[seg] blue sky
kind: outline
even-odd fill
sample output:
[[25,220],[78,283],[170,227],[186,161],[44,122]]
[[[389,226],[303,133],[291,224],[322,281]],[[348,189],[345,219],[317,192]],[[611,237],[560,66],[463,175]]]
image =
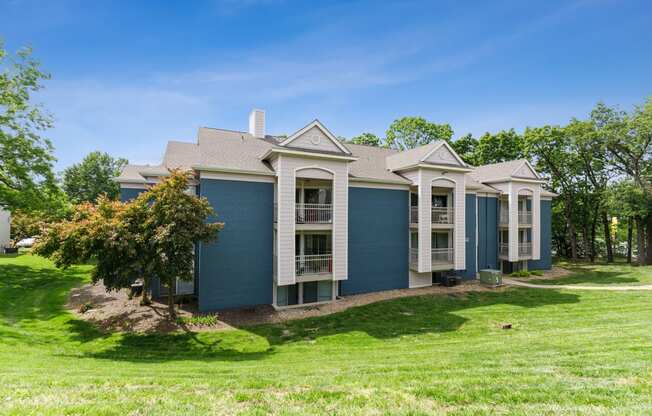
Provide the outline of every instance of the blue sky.
[[56,127],[47,133],[55,145],[58,171],[78,161],[90,151],[101,150],[137,163],[158,163],[168,139],[194,141],[198,126],[246,129],[249,110],[254,107],[266,109],[268,134],[291,133],[317,117],[337,135],[351,137],[367,130],[381,136],[395,118],[415,114],[436,122],[451,123],[457,137],[470,132],[479,135],[487,131],[566,122],[572,117],[583,117],[599,99],[627,110],[652,94],[652,2],[623,0],[565,1],[402,1],[398,2],[356,1],[333,2],[274,0],[118,1],[64,1],[0,0],[0,36],[10,51],[29,44],[52,78],[37,98],[56,116]]

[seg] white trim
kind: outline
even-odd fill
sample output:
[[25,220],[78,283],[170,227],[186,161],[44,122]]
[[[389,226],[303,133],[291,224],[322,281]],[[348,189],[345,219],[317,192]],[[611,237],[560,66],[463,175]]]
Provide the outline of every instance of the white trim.
[[547,181],[544,180],[530,179],[515,177],[517,178],[511,177],[502,177],[504,178],[500,178],[489,180],[483,180],[482,183],[498,183],[515,182],[528,183],[547,184]]
[[374,182],[362,181],[355,181],[349,180],[349,188],[367,188],[378,189],[395,190],[410,191],[410,185],[406,184],[395,184]]
[[541,195],[540,200],[552,201],[553,197],[551,196],[542,196]]
[[141,189],[145,190],[148,189],[147,183],[136,183],[129,182],[125,183],[120,183],[120,189]]
[[199,165],[193,165],[191,168],[197,171],[215,172],[230,173],[234,173],[254,175],[261,176],[275,176],[275,172],[269,171],[271,172],[265,172],[255,171],[240,169],[222,168],[213,166]]
[[246,174],[228,173],[213,172],[199,171],[200,179],[223,180],[233,181],[252,182],[273,183],[277,182],[274,176],[266,176]]
[[352,152],[341,143],[317,118],[310,123],[301,129],[291,135],[285,140],[278,145],[285,146],[289,144],[293,141],[312,128],[315,127],[321,130],[324,135],[330,140],[343,152],[351,156]]
[[[464,172],[470,172],[474,169],[467,168],[460,166],[447,165],[441,164],[441,165],[426,163],[420,163],[414,167],[425,169],[432,169],[441,171]],[[411,167],[405,168],[407,169]],[[405,169],[400,169],[403,170]]]
[[345,155],[340,155],[323,153],[306,151],[294,150],[279,148],[270,148],[261,158],[261,160],[265,160],[272,155],[278,153],[278,154],[293,155],[308,158],[325,159],[329,159],[349,161],[356,161],[359,159],[357,157]]
[[420,162],[425,162],[429,157],[443,146],[447,148],[447,149],[456,159],[460,165],[460,167],[465,167],[466,165],[464,162],[450,146],[445,140],[441,140],[440,146],[436,146],[421,159]]
[[409,185],[412,183],[407,179],[403,180],[405,181],[399,180],[381,179],[362,177],[349,176],[349,182],[364,182],[384,184]]

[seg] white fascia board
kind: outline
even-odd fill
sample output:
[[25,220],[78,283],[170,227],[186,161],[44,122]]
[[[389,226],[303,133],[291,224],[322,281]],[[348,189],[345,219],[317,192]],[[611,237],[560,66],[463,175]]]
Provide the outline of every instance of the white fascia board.
[[407,180],[403,181],[399,180],[379,179],[375,178],[355,177],[350,176],[349,179],[350,182],[369,182],[383,184],[388,184],[405,185],[409,186],[410,182]]
[[510,177],[505,177],[501,178],[497,178],[492,180],[486,180],[481,182],[489,184],[492,183],[501,183],[510,182],[531,183],[546,184],[547,182],[548,181],[537,179],[530,179]]
[[425,164],[421,163],[416,166],[416,167],[426,169],[432,169],[444,171],[459,172],[470,172],[474,170],[472,169],[460,166],[456,166],[435,164]]
[[285,140],[278,145],[285,146],[289,144],[304,133],[311,129],[311,128],[316,127],[322,131],[341,151],[351,156],[351,151],[347,148],[318,120],[316,119],[301,129],[291,135]]
[[299,156],[308,158],[319,159],[339,160],[346,161],[356,161],[359,159],[353,156],[328,154],[305,151],[292,150],[288,149],[272,148],[267,151],[261,158],[261,160],[265,160],[269,158],[272,154],[283,154],[293,156]]
[[194,165],[192,168],[197,171],[202,172],[200,171],[212,172],[233,173],[238,174],[242,174],[264,176],[276,176],[275,172],[269,172],[269,173],[257,171],[253,171],[241,169],[235,169],[215,167],[213,166]]

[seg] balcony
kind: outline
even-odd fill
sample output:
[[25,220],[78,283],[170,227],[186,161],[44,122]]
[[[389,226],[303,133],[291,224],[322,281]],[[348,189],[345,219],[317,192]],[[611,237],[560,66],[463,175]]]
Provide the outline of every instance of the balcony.
[[411,266],[417,267],[418,263],[418,248],[411,248],[409,254],[409,262]]
[[[434,224],[452,225],[454,222],[454,207],[432,207],[431,210],[431,223]],[[419,224],[418,215],[418,206],[410,206],[410,224]]]
[[532,255],[532,244],[530,243],[519,243],[518,248],[518,253],[519,257],[531,257]]
[[432,207],[431,210],[431,224],[453,224],[454,212],[453,207]]
[[518,224],[521,225],[532,225],[532,211],[525,211],[519,210],[518,215]]
[[499,220],[499,224],[502,225],[508,225],[509,223],[509,212],[506,210],[502,210],[500,211]]
[[316,255],[303,255],[295,256],[295,270],[296,276],[323,274],[332,274],[332,254],[320,254]]
[[332,223],[332,204],[319,204],[297,203],[295,209],[295,220],[297,224],[327,224]]
[[453,263],[453,248],[437,248],[431,250],[431,264],[434,265],[449,264]]
[[508,257],[509,249],[509,245],[506,243],[500,243],[499,246],[499,256],[501,256]]

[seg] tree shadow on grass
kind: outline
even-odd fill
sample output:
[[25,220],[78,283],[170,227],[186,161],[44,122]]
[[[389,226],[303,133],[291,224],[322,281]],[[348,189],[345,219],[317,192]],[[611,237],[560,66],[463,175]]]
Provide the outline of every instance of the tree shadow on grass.
[[572,275],[554,279],[540,279],[532,278],[525,280],[529,283],[537,284],[554,285],[589,284],[594,285],[625,285],[640,282],[637,278],[629,276],[629,273],[624,272],[593,270],[585,268],[575,267],[570,266],[566,269],[573,271]]
[[430,333],[444,333],[458,330],[468,319],[457,313],[466,310],[502,304],[530,308],[535,308],[548,305],[579,303],[579,295],[551,290],[547,291],[522,289],[510,289],[493,292],[471,292],[467,294],[427,295],[394,299],[352,308],[330,315],[286,322],[282,324],[269,324],[241,327],[241,331],[227,331],[198,333],[152,334],[125,333],[117,343],[102,351],[90,353],[89,357],[134,362],[161,362],[177,360],[220,361],[236,361],[265,359],[275,353],[278,346],[304,341],[312,341],[319,338],[350,333],[364,333],[374,338],[384,340],[403,336]]

